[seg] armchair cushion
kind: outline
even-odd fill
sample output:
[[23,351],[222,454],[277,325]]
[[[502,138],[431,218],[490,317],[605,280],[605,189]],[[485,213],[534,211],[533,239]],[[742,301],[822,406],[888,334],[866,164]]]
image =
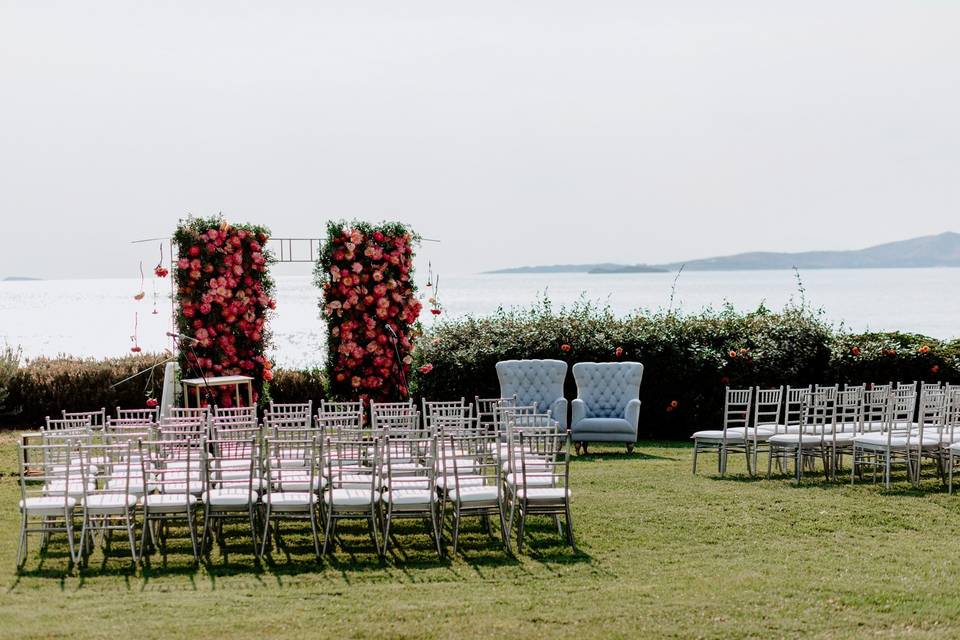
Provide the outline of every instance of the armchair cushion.
[[567,404],[563,389],[567,371],[567,365],[564,361],[544,359],[546,360],[509,360],[498,362],[496,368],[500,386],[501,397],[510,397],[516,394],[519,405],[536,405],[539,412],[551,411],[553,418],[559,421],[561,427],[567,428]]
[[616,433],[630,435],[635,439],[637,431],[636,427],[623,418],[586,418],[576,423],[572,430],[573,437],[576,441],[578,435],[583,433],[592,432]]

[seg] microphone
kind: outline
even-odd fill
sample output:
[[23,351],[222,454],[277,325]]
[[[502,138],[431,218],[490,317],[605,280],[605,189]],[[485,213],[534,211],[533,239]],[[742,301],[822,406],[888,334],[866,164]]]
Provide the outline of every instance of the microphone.
[[392,336],[396,341],[398,338],[397,334],[393,328],[390,324],[385,323],[384,325],[386,329]]
[[166,336],[180,340],[185,340],[190,341],[194,343],[199,343],[199,340],[193,337],[182,334],[175,333],[171,332],[166,332]]

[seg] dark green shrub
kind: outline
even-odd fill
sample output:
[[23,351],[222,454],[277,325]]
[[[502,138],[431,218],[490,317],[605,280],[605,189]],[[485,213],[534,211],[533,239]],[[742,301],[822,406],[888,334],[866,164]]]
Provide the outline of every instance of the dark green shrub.
[[63,409],[71,411],[97,410],[104,406],[110,413],[117,406],[128,408],[144,407],[148,394],[160,400],[164,366],[158,365],[151,377],[149,373],[114,387],[112,385],[141,370],[163,361],[166,356],[155,354],[141,354],[117,358],[98,360],[65,357],[57,358],[39,358],[25,362],[10,379],[7,389],[7,397],[0,420],[5,425],[32,427],[40,425],[45,416],[58,417]]
[[281,403],[298,403],[312,400],[315,409],[319,407],[320,403],[326,396],[326,383],[325,376],[320,368],[305,370],[291,370],[279,369],[274,372],[274,377],[270,389],[273,402]]

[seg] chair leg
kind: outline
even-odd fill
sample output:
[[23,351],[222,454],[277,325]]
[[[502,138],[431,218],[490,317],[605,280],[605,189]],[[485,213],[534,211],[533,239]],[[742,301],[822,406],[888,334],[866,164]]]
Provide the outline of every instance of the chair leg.
[[954,457],[954,453],[952,449],[949,449],[948,456],[948,494],[952,495],[953,491],[953,477]]
[[66,518],[66,530],[69,550],[72,562],[76,563],[78,559],[75,550],[72,514]]
[[17,567],[18,569],[22,567],[25,561],[26,556],[27,534],[27,524],[26,511],[21,511],[21,527],[17,553]]
[[692,472],[695,476],[696,473],[699,448],[695,440],[693,454],[693,468]]
[[569,498],[565,501],[565,515],[567,540],[574,552],[578,552],[578,550],[575,541]]
[[438,558],[443,558],[442,535],[442,527],[438,525],[437,512],[437,506],[435,503],[431,505],[431,524],[438,554]]
[[317,556],[318,560],[321,556],[318,533],[317,518],[317,508],[311,506],[310,517],[311,529],[316,556]]
[[502,540],[506,551],[510,554],[511,550],[509,535],[506,523],[505,514],[505,507],[501,502],[498,506],[498,510],[499,514]]
[[135,513],[132,511],[128,511],[127,516],[127,526],[128,538],[131,549],[132,558],[134,563],[138,561],[136,544],[135,528],[136,524],[135,517]]
[[452,535],[452,550],[453,556],[456,556],[458,548],[460,521],[460,505],[455,503],[452,515],[452,524],[453,528]]
[[523,540],[527,510],[525,501],[520,506],[518,517],[519,517],[517,537],[517,545],[518,551],[522,549]]
[[259,562],[260,556],[257,535],[257,529],[255,521],[255,506],[251,505],[249,508],[249,518],[252,540],[254,558]]
[[[259,555],[262,557],[267,554],[267,547],[269,543],[269,535],[270,523],[271,507],[268,502],[265,512],[264,525],[262,539],[262,543]],[[279,540],[278,545],[279,547]]]

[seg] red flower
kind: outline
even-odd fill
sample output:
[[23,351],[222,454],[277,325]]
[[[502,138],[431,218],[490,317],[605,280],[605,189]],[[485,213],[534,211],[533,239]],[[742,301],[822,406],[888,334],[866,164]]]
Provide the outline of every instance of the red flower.
[[851,348],[851,354],[856,357],[860,356],[861,354],[861,349],[857,346],[855,346]]
[[441,310],[437,308],[433,308],[429,311],[434,315],[439,315],[441,314]]
[[720,379],[721,382],[724,386],[728,385],[730,381],[729,377],[725,376],[724,376]]
[[432,372],[433,368],[433,366],[431,363],[427,363],[419,368],[420,373],[424,374],[428,374]]
[[940,366],[935,364],[931,367],[931,371],[933,374],[937,374],[939,372],[940,368]]
[[922,345],[918,350],[919,353],[924,354],[928,353],[930,351],[930,347],[926,345]]
[[673,408],[677,408],[678,404],[679,404],[677,400],[672,400],[670,403],[670,407]]
[[624,352],[624,350],[621,346],[617,346],[615,350],[615,355],[617,359],[621,358]]
[[154,398],[148,398],[146,401],[146,406],[149,408],[156,408],[158,405],[158,401]]
[[200,250],[199,246],[191,246],[188,252],[191,257],[198,257],[200,254]]
[[159,263],[154,270],[155,275],[160,278],[165,278],[169,273],[169,271],[161,265]]
[[135,345],[136,346],[131,347],[131,352],[135,353],[139,353],[143,350],[140,347]]
[[269,381],[273,380],[274,375],[273,374],[272,370],[268,369],[265,369],[262,375],[264,380],[269,382]]
[[729,357],[732,359],[736,358],[737,356],[738,355],[736,350],[730,350],[728,353]]
[[569,344],[564,343],[560,345],[560,347],[561,351],[565,352],[569,352],[572,350],[572,346]]

